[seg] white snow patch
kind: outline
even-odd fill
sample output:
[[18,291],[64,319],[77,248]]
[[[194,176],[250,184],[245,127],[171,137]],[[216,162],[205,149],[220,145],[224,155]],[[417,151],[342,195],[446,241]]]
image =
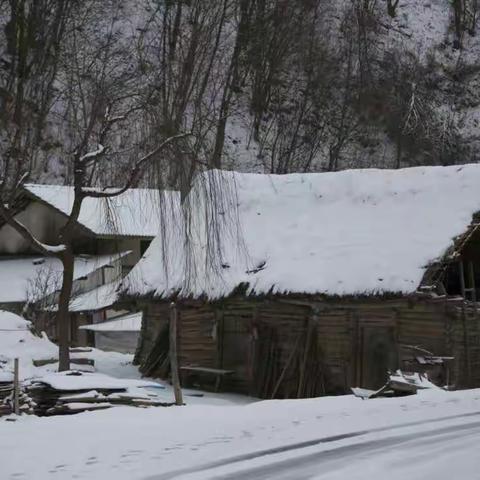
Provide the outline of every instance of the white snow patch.
[[69,371],[63,372],[49,373],[34,380],[47,385],[55,389],[65,391],[93,389],[127,389],[136,387],[141,388],[149,387],[154,388],[163,388],[163,385],[157,382],[140,380],[115,378],[101,373],[93,373]]
[[[69,310],[72,312],[77,312],[97,310],[103,309],[112,306],[118,298],[117,290],[120,284],[120,280],[105,284],[99,287],[74,297],[70,302]],[[55,305],[51,310],[58,310],[58,305]]]
[[0,375],[7,377],[12,375],[14,358],[19,358],[19,371],[21,379],[30,378],[38,374],[38,370],[33,364],[33,360],[55,358],[58,354],[58,347],[45,336],[40,337],[33,334],[31,330],[31,323],[19,316],[13,313],[4,311],[0,311]]

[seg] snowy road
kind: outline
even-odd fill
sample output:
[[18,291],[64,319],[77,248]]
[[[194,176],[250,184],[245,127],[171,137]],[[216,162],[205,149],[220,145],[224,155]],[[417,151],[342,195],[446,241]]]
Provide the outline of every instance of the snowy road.
[[377,480],[383,478],[390,480],[450,480],[454,478],[480,480],[480,460],[478,454],[480,439],[480,389],[465,391],[424,391],[412,397],[378,399],[363,401],[352,396],[296,400],[271,400],[248,404],[228,403],[226,399],[185,397],[192,403],[185,407],[142,409],[123,407],[71,416],[43,417],[23,416],[13,423],[0,418],[0,480],[107,480],[213,480],[258,479]]
[[478,455],[478,444],[480,440],[480,412],[429,421],[415,422],[401,426],[354,432],[273,449],[212,463],[199,468],[180,471],[156,477],[151,477],[147,480],[165,480],[169,479],[186,480],[270,480],[339,480],[344,479],[355,480],[386,478],[390,480],[419,479],[451,480],[454,471],[457,478],[480,479],[480,459]]

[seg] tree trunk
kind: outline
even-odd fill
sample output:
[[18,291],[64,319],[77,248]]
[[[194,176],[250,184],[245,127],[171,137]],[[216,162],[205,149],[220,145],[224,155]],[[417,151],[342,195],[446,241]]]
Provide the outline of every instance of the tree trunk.
[[455,34],[455,38],[453,46],[456,49],[462,49],[462,36],[463,22],[464,4],[464,0],[453,0],[454,16]]
[[65,371],[70,369],[70,324],[69,305],[73,284],[74,262],[74,255],[69,247],[62,256],[63,274],[62,286],[59,299],[57,319],[59,352],[59,371]]
[[401,132],[399,132],[397,137],[396,152],[396,159],[395,168],[400,170],[401,166],[403,149],[403,140]]
[[227,121],[229,116],[233,93],[233,89],[238,88],[238,81],[240,65],[240,55],[248,43],[249,39],[248,35],[249,13],[249,7],[250,5],[248,0],[243,0],[240,4],[240,21],[233,51],[224,86],[218,119],[216,129],[216,134],[214,147],[210,164],[214,168],[221,168]]

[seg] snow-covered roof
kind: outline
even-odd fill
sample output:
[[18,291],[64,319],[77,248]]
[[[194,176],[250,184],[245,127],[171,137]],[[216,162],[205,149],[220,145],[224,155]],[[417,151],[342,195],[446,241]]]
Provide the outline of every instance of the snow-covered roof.
[[[416,291],[429,264],[442,257],[454,238],[465,231],[472,221],[472,215],[480,209],[480,165],[423,167],[395,170],[362,169],[330,173],[268,175],[210,171],[198,180],[188,199],[191,213],[189,255],[177,245],[183,245],[183,230],[172,220],[168,235],[158,236],[124,282],[124,293],[131,295],[153,295],[166,297],[177,291],[181,296],[217,298],[228,295],[241,284],[248,284],[248,294],[277,293],[320,293],[330,295],[377,294],[387,292],[408,294]],[[213,185],[222,186],[213,204],[204,194]],[[215,235],[207,228],[217,218],[220,244],[214,245]],[[208,250],[216,260],[217,271],[209,267]]]
[[75,297],[71,300],[69,308],[71,312],[92,311],[107,308],[113,305],[116,301],[118,297],[117,290],[121,281],[119,280],[98,287]]
[[[101,236],[127,236],[154,237],[160,232],[160,216],[161,204],[164,199],[177,202],[178,192],[170,191],[165,191],[161,200],[160,191],[153,189],[131,189],[116,197],[106,199],[89,197],[84,199],[78,221],[83,226],[95,234]],[[48,204],[61,213],[66,215],[70,214],[74,198],[74,191],[72,186],[32,184],[27,184],[23,186],[31,196]]]
[[[44,287],[43,282],[49,284],[43,293],[47,294],[52,293],[59,288],[63,269],[61,261],[54,257],[29,256],[27,257],[8,257],[0,259],[0,303],[10,303],[23,302],[27,300],[28,294],[33,287],[32,282],[38,280],[42,282],[42,287]],[[110,264],[116,261],[127,252],[117,254],[99,255],[80,255],[75,257],[74,272],[74,280],[86,276],[102,267]]]
[[142,312],[137,312],[120,316],[108,321],[103,322],[89,325],[83,325],[78,328],[80,329],[101,332],[139,332],[141,328],[142,318]]

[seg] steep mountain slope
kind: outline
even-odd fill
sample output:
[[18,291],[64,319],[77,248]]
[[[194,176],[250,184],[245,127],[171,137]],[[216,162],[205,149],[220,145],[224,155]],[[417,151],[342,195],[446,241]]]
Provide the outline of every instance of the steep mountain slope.
[[168,185],[178,187],[188,182],[195,170],[208,166],[266,172],[320,171],[373,166],[390,167],[477,162],[480,146],[478,128],[480,120],[480,41],[478,35],[478,3],[474,0],[293,0],[222,0],[217,2],[140,0],[64,2],[64,8],[49,0],[0,2],[0,157],[7,177],[14,176],[12,165],[24,164],[34,178],[62,183],[70,179],[72,152],[93,150],[97,146],[85,140],[93,131],[98,138],[108,108],[119,118],[125,115],[108,137],[108,168],[92,173],[92,183],[116,183],[122,168],[167,136],[182,131],[192,131],[192,140],[170,149],[150,177],[154,184],[159,174]]

